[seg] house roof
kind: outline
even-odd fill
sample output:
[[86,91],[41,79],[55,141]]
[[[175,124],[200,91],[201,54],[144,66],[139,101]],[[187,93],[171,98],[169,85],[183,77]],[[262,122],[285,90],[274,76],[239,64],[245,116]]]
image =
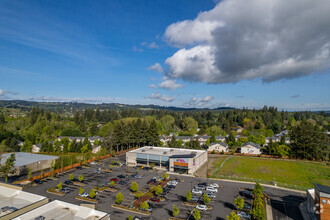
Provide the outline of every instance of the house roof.
[[248,143],[243,143],[241,147],[244,147],[250,145],[256,148],[259,148],[260,150],[260,145],[252,142],[246,142]]
[[221,142],[214,142],[216,143],[211,143],[209,146],[209,147],[215,145],[220,145],[224,147],[227,147],[229,145],[227,143]]
[[328,186],[323,185],[315,183],[314,184],[315,188],[317,188],[319,192],[324,192],[322,193],[330,194],[330,187]]

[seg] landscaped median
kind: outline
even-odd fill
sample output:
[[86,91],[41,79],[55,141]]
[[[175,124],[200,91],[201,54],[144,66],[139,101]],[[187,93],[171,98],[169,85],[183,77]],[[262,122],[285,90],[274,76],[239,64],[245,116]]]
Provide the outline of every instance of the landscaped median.
[[54,187],[52,187],[48,189],[47,192],[48,193],[56,195],[63,196],[65,195],[65,193],[61,192],[56,188]]
[[93,203],[97,203],[99,202],[95,199],[83,197],[78,195],[78,196],[75,197],[75,199],[82,201]]
[[123,205],[113,204],[111,207],[127,211],[139,214],[148,215],[146,216],[150,215],[150,212],[141,210],[138,208],[130,208],[129,206]]
[[115,192],[118,190],[113,188],[112,188],[104,186],[102,187],[96,187],[92,188],[99,192],[107,191],[111,192]]

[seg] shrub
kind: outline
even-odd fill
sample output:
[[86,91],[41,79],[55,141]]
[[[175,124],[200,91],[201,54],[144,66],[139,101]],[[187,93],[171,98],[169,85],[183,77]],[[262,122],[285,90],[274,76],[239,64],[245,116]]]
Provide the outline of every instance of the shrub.
[[154,192],[156,196],[157,194],[157,196],[160,195],[162,192],[163,194],[163,187],[162,189],[161,185],[157,185],[159,186],[156,186],[156,188]]
[[223,155],[224,153],[223,149],[220,153],[221,154]]
[[173,207],[172,212],[173,217],[177,216],[179,214],[179,210],[173,203]]
[[69,178],[71,182],[74,178],[74,175],[73,174],[69,174]]
[[142,195],[143,197],[143,192],[142,191],[138,191],[135,195],[135,198],[139,199]]
[[210,199],[207,194],[204,193],[203,196],[203,200],[204,204],[208,204],[210,201]]
[[237,199],[235,199],[234,203],[237,208],[237,209],[241,210],[244,206],[244,199],[242,197],[238,196]]
[[133,220],[133,216],[129,215],[127,219],[128,220]]
[[194,211],[193,218],[194,216],[195,220],[197,220],[201,219],[200,212],[200,211],[195,208]]
[[138,184],[134,181],[131,185],[130,189],[131,189],[132,192],[136,192],[138,189]]
[[62,188],[62,182],[60,182],[57,186],[58,190],[62,190],[63,186]]
[[81,195],[84,191],[84,190],[81,186],[79,190],[79,195]]
[[191,191],[187,191],[186,198],[187,201],[190,201],[192,197],[192,195]]
[[116,196],[116,202],[117,204],[121,204],[124,198],[124,195],[123,197],[122,193],[119,192]]
[[152,169],[156,166],[155,165],[154,163],[150,163],[149,165]]
[[93,199],[95,196],[95,190],[92,188],[89,193],[89,197]]
[[79,175],[78,179],[81,183],[83,180],[84,179],[82,175]]
[[211,154],[215,154],[215,150],[212,150]]
[[237,214],[233,211],[234,212],[232,212],[228,215],[227,216],[227,220],[240,220],[240,219]]
[[147,202],[145,200],[140,206],[141,209],[145,211],[149,208],[149,206]]
[[110,187],[113,188],[115,187],[115,182],[113,181],[110,182]]

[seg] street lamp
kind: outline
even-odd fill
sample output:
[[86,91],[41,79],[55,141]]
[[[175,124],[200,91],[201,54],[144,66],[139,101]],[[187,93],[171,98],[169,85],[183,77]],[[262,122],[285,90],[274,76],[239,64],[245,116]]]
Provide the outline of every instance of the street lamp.
[[[37,173],[39,171],[38,166],[40,163],[40,161],[38,161],[37,164]],[[41,173],[40,172],[40,174],[41,174]]]

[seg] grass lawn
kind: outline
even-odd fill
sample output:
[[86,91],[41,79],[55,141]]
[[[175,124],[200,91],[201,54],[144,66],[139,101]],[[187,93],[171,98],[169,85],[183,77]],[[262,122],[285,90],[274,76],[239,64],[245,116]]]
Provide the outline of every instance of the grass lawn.
[[[291,188],[301,189],[305,189],[313,187],[313,183],[318,183],[326,185],[330,185],[330,170],[329,166],[321,163],[306,161],[301,161],[287,160],[263,158],[233,156],[226,161],[221,169],[218,169],[210,176],[214,178],[226,178],[250,181],[258,181],[265,183],[272,183],[275,179],[278,185]],[[220,165],[224,158],[218,158],[220,159],[214,162],[214,170]]]

